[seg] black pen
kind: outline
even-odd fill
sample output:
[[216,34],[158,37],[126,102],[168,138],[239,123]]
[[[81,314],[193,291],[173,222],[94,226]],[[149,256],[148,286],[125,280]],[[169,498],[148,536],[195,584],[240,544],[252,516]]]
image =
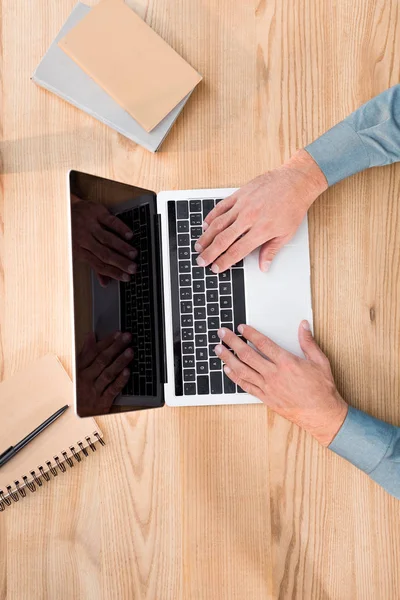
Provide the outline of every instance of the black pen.
[[0,468],[10,460],[18,452],[23,448],[45,429],[64,413],[67,409],[69,405],[65,405],[57,411],[40,425],[24,438],[14,446],[12,446],[0,455]]

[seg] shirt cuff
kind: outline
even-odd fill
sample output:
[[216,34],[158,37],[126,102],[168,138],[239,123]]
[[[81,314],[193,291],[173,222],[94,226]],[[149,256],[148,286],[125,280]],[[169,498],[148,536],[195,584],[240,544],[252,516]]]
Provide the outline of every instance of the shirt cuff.
[[369,474],[376,468],[383,459],[390,445],[396,430],[394,426],[379,420],[367,414],[352,407],[349,407],[347,416],[341,428],[334,439],[329,446],[329,449],[347,460],[360,469]]
[[305,149],[315,161],[323,172],[330,186],[356,173],[368,169],[370,162],[368,154],[359,136],[349,124],[343,120],[306,147]]

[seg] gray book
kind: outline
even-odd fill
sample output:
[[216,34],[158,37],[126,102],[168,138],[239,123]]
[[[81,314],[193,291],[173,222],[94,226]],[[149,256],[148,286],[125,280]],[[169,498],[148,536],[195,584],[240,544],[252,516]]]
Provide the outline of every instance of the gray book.
[[68,33],[91,9],[86,4],[78,3],[33,74],[32,79],[35,83],[53,93],[102,122],[134,142],[153,152],[157,151],[189,98],[189,94],[150,132],[146,131],[88,75],[70,58],[63,51],[58,45],[58,41]]

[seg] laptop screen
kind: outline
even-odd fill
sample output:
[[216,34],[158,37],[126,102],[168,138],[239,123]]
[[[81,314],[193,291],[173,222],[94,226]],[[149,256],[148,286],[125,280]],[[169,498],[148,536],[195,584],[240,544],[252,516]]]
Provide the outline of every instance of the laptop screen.
[[70,205],[74,311],[76,411],[79,416],[93,416],[162,406],[164,402],[165,365],[164,352],[164,331],[160,235],[155,194],[150,191],[91,175],[72,171],[70,175]]

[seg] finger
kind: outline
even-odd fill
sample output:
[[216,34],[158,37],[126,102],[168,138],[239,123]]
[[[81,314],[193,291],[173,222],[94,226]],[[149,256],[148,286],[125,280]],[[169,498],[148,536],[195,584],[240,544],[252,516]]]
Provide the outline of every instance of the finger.
[[230,210],[222,215],[216,218],[207,230],[197,241],[195,245],[195,252],[203,252],[213,242],[217,235],[222,233],[234,222],[237,217],[237,214],[235,210]]
[[94,361],[88,369],[89,376],[93,379],[98,378],[105,368],[106,369],[127,347],[131,340],[131,336],[129,333],[125,333],[113,340],[113,343],[105,349],[98,353]]
[[213,221],[218,217],[229,210],[236,202],[237,198],[236,193],[234,193],[221,201],[217,203],[213,210],[208,214],[203,223],[203,230],[206,231]]
[[264,401],[264,394],[263,390],[254,384],[246,380],[241,379],[236,372],[231,369],[228,365],[224,365],[224,371],[229,378],[241,388],[246,392],[258,398],[262,401]]
[[238,326],[238,331],[260,351],[265,356],[272,362],[277,363],[286,354],[286,351],[276,344],[269,338],[250,326],[242,324]]
[[132,230],[123,223],[121,219],[114,215],[110,214],[105,208],[105,211],[98,215],[98,221],[107,227],[111,230],[117,233],[123,238],[127,240],[132,239],[133,235]]
[[121,255],[125,256],[129,259],[134,260],[138,255],[138,251],[129,244],[123,240],[117,235],[104,229],[104,228],[100,226],[93,229],[93,234],[97,241],[109,248],[114,250]]
[[236,219],[229,227],[217,235],[214,240],[200,255],[197,260],[197,264],[200,266],[206,266],[211,263],[212,263],[235,242],[244,231]]
[[96,273],[98,280],[101,286],[101,287],[105,288],[109,284],[110,280],[109,278],[98,273]]
[[237,357],[241,362],[246,364],[260,374],[266,369],[273,369],[273,365],[265,359],[248,344],[243,341],[228,328],[222,328],[218,330],[218,337],[236,353]]
[[127,348],[124,352],[117,356],[115,360],[106,368],[102,372],[95,382],[95,388],[97,393],[101,394],[104,392],[105,388],[112,384],[115,380],[122,372],[127,365],[132,361],[133,357],[133,352],[132,348]]
[[220,344],[217,344],[214,351],[219,358],[233,371],[234,371],[239,379],[250,382],[260,388],[263,386],[263,378],[260,374],[250,367],[242,362],[229,350]]
[[269,269],[274,258],[279,251],[287,242],[289,238],[283,237],[276,237],[264,243],[261,247],[259,257],[259,262],[260,270],[267,273]]
[[300,345],[303,352],[307,359],[323,366],[330,363],[327,358],[318,345],[315,341],[312,334],[309,322],[305,320],[300,323],[298,334]]
[[120,394],[127,383],[129,379],[130,374],[130,370],[126,367],[120,374],[106,389],[103,393],[102,397],[106,403],[110,406],[118,394]]
[[94,360],[98,354],[110,346],[122,333],[118,331],[97,342],[96,341],[96,335],[92,332],[88,333],[85,337],[85,341],[80,354],[79,355],[79,359],[78,365],[80,369],[84,369],[88,367]]
[[223,272],[224,271],[244,258],[259,246],[258,238],[251,231],[239,239],[224,253],[212,263],[211,270],[215,273]]
[[137,265],[130,260],[123,256],[106,246],[100,243],[93,237],[91,237],[89,244],[87,248],[93,254],[99,258],[104,264],[110,265],[118,268],[125,273],[132,274],[136,273],[137,269]]
[[80,252],[82,260],[85,260],[92,268],[95,272],[115,280],[123,281],[128,282],[131,276],[127,273],[125,273],[119,269],[103,262],[96,256],[92,252],[82,247]]

